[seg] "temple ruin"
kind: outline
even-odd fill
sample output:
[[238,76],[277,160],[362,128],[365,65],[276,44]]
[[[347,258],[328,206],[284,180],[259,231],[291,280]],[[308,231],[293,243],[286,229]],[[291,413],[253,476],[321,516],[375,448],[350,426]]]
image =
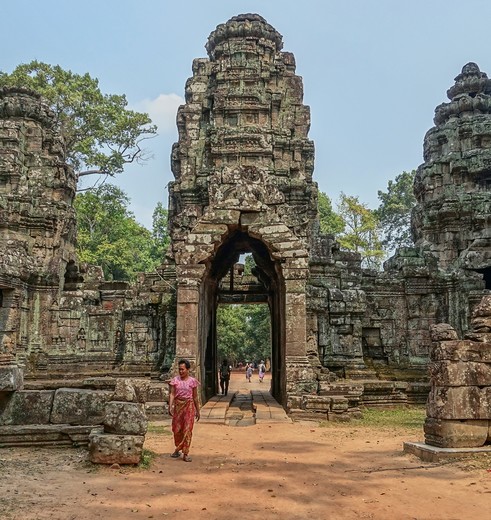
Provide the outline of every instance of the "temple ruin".
[[[80,263],[75,254],[76,224],[73,206],[76,184],[74,173],[67,165],[53,115],[38,94],[20,89],[0,89],[0,424],[20,424],[6,405],[16,391],[31,392],[23,401],[34,404],[56,399],[56,390],[66,386],[104,391],[120,377],[145,378],[156,383],[182,356],[190,359],[201,384],[203,402],[218,393],[216,315],[218,304],[267,303],[271,316],[271,348],[272,394],[289,413],[332,413],[335,397],[344,412],[356,414],[360,405],[424,403],[429,390],[427,371],[431,347],[430,326],[445,321],[463,338],[469,329],[472,310],[491,287],[491,82],[475,63],[466,64],[447,93],[450,101],[436,107],[434,124],[424,137],[424,162],[418,169],[414,189],[418,202],[411,221],[415,247],[399,249],[380,273],[362,268],[359,254],[341,250],[333,236],[320,234],[317,207],[318,188],[314,180],[314,143],[309,139],[310,111],[303,103],[303,81],[295,72],[295,56],[283,50],[282,35],[256,13],[233,17],[212,32],[205,47],[209,57],[195,59],[185,89],[185,103],[176,114],[179,137],[172,150],[172,169],[175,179],[169,187],[170,248],[157,272],[141,274],[136,282],[105,281],[100,267]],[[252,253],[255,263],[254,277],[244,278],[235,268],[241,254]],[[53,394],[34,394],[42,389]]]

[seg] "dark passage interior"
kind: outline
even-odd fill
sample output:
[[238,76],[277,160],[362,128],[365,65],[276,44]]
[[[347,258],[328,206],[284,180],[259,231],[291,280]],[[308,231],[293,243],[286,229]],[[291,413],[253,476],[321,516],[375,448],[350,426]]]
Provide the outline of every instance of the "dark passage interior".
[[[206,401],[218,392],[218,380],[217,369],[221,361],[218,357],[217,340],[217,310],[219,305],[244,304],[267,304],[270,310],[271,328],[271,370],[272,380],[271,391],[277,402],[286,405],[286,380],[284,364],[285,350],[285,290],[279,262],[273,261],[265,244],[259,240],[249,236],[247,232],[235,229],[223,242],[213,259],[207,271],[200,296],[200,322],[203,351],[201,355],[204,361],[202,365],[204,372],[202,376],[204,397]],[[240,257],[244,253],[251,253],[255,264],[252,270],[253,277],[244,277],[234,268]]]

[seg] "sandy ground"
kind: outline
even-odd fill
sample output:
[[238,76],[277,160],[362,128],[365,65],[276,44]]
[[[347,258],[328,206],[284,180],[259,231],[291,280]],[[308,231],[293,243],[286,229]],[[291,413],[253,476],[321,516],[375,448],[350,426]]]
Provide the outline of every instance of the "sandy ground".
[[422,440],[422,432],[399,429],[378,429],[349,425],[320,427],[315,423],[303,422],[289,425],[263,424],[246,427],[232,427],[199,423],[195,427],[192,449],[193,462],[188,463],[168,457],[174,447],[167,423],[153,425],[144,446],[157,454],[148,469],[125,467],[118,469],[91,465],[87,460],[87,451],[80,449],[0,449],[0,520],[90,520],[99,518],[113,520],[161,518],[231,520],[238,516],[242,518],[321,519],[446,519],[491,518],[491,460],[478,462],[424,463],[415,457],[402,453],[402,442]]

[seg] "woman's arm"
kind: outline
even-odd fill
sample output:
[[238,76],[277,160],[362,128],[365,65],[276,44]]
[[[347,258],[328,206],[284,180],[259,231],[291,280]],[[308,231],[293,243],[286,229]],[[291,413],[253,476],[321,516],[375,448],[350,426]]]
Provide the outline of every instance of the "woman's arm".
[[169,400],[169,415],[172,416],[173,416],[174,412],[174,407],[175,391],[175,387],[174,385],[170,385]]
[[197,388],[198,387],[194,387],[193,390],[193,399],[195,407],[195,415],[198,422],[200,419],[200,413],[199,402]]

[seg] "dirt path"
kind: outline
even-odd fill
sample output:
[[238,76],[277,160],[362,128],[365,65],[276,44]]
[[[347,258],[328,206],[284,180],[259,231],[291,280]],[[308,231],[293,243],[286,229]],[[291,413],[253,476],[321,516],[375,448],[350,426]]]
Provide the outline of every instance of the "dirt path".
[[349,425],[321,428],[314,423],[296,423],[291,425],[265,424],[239,428],[208,424],[197,424],[192,449],[193,463],[171,459],[172,441],[167,424],[153,425],[144,445],[157,454],[149,469],[93,467],[86,461],[86,450],[36,449],[0,449],[0,519],[5,520],[88,520],[97,519],[114,520],[159,518],[231,520],[240,515],[249,519],[272,517],[284,519],[383,519],[454,520],[491,517],[491,463],[480,466],[471,462],[434,465],[402,453],[402,442],[408,440],[421,440],[421,435],[398,429],[375,429]]

